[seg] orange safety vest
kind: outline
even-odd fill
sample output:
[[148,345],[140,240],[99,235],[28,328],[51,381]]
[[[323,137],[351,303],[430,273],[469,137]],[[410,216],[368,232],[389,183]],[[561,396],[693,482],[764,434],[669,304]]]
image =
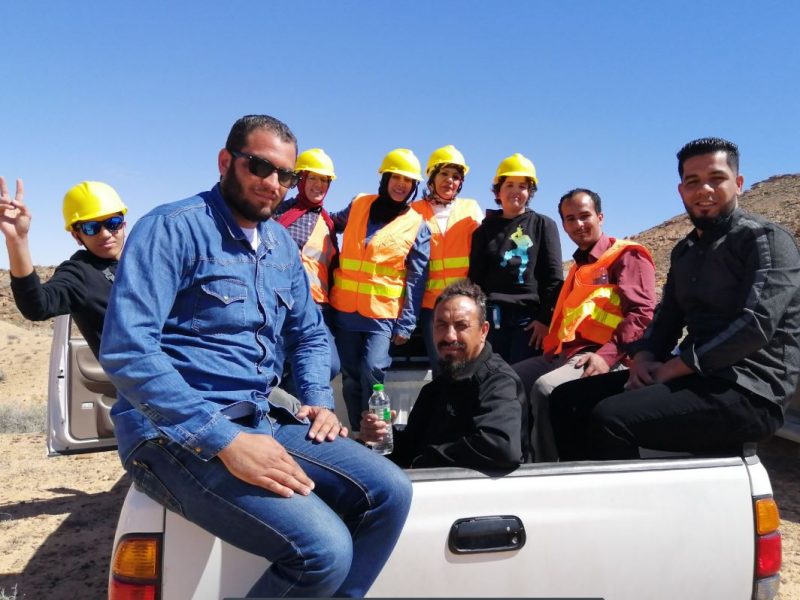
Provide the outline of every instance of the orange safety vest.
[[334,282],[330,294],[330,304],[337,310],[344,312],[356,312],[368,318],[386,318],[395,319],[399,317],[405,295],[406,271],[406,258],[417,237],[419,229],[423,222],[422,216],[411,209],[379,229],[366,245],[367,227],[370,208],[378,195],[362,195],[353,200],[344,234],[338,267],[334,272]]
[[478,203],[473,199],[457,198],[448,218],[445,234],[440,231],[437,218],[429,201],[424,199],[413,202],[410,206],[424,217],[431,231],[429,274],[421,307],[433,309],[436,299],[449,284],[467,277],[472,234],[482,221],[483,215]]
[[329,281],[330,266],[336,254],[336,249],[332,239],[332,234],[325,221],[320,214],[312,232],[301,251],[301,259],[309,280],[311,294],[314,301],[319,304],[328,303]]
[[606,344],[611,338],[613,333],[624,317],[617,285],[610,283],[595,283],[602,274],[607,272],[610,267],[623,252],[636,249],[653,264],[652,254],[645,247],[637,243],[625,240],[616,240],[612,239],[612,244],[596,262],[580,266],[573,264],[567,276],[558,298],[548,333],[545,337],[543,344],[544,352],[550,354],[559,354],[564,342],[574,341],[577,332],[583,338],[598,344]]

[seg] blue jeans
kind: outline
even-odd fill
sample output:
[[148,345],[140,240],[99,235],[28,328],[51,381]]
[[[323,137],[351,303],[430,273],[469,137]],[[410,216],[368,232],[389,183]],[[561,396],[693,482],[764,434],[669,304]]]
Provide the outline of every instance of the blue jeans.
[[316,485],[310,496],[295,495],[286,499],[232,476],[217,457],[205,463],[178,444],[161,438],[144,442],[131,455],[126,467],[138,488],[163,505],[225,541],[249,552],[267,558],[272,564],[249,591],[248,597],[329,596],[364,597],[392,551],[405,521],[411,501],[411,484],[404,472],[389,461],[350,439],[340,438],[333,442],[317,443],[307,440],[308,424],[274,424],[267,418],[249,432],[272,434],[290,453]]
[[341,363],[343,397],[346,405],[351,426],[354,431],[360,431],[361,412],[367,409],[368,400],[372,392],[372,386],[377,383],[384,383],[386,370],[392,365],[389,351],[391,340],[384,335],[378,333],[351,331],[337,326],[335,337]]

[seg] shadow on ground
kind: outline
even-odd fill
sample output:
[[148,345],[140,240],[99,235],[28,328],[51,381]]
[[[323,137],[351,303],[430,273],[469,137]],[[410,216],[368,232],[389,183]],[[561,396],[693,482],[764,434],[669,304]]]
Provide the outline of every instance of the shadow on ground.
[[[2,507],[5,512],[10,512],[20,519],[35,518],[40,515],[66,515],[65,520],[41,545],[21,573],[0,574],[0,589],[12,590],[16,585],[17,598],[29,600],[49,598],[73,598],[98,599],[106,597],[108,570],[116,524],[125,495],[130,485],[130,479],[125,474],[114,485],[110,491],[92,494],[66,488],[51,488],[52,492],[60,494],[58,498],[36,501],[27,501]],[[47,579],[41,576],[47,572]]]

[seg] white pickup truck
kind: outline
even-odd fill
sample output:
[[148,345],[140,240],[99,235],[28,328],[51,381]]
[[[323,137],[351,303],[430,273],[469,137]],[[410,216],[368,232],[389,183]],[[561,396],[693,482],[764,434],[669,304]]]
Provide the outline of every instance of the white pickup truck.
[[[409,517],[392,556],[368,595],[374,597],[492,597],[641,599],[766,600],[776,597],[782,555],[778,515],[767,473],[751,447],[736,456],[666,456],[653,453],[648,458],[632,461],[525,464],[507,476],[489,477],[468,469],[445,468],[408,471],[415,492]],[[154,502],[131,486],[118,522],[109,578],[109,599],[144,598],[167,600],[199,600],[242,597],[267,565],[265,560],[232,547]],[[108,412],[115,398],[113,389],[83,340],[71,335],[68,317],[56,320],[51,358],[48,445],[52,454],[114,448],[113,430]],[[414,398],[427,372],[410,358],[405,366],[393,369],[387,388],[395,402]],[[800,441],[800,407],[796,396],[784,436]]]

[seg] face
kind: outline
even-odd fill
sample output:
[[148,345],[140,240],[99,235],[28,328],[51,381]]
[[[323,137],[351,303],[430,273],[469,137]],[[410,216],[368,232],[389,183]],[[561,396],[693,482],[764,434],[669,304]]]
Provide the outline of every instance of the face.
[[[235,158],[224,148],[219,154],[218,161],[220,173],[223,177],[221,185],[222,194],[232,211],[237,222],[241,226],[251,228],[256,227],[258,223],[269,219],[273,211],[282,200],[288,190],[279,184],[277,171],[264,179],[250,173],[247,158]],[[257,128],[248,135],[246,144],[240,152],[266,159],[278,168],[292,170],[296,156],[296,148],[293,143],[284,141],[271,131]]]
[[307,172],[305,183],[305,194],[308,200],[315,205],[321,203],[327,194],[330,184],[330,178],[313,172]]
[[523,213],[530,198],[529,183],[527,178],[522,176],[508,176],[501,185],[498,195],[502,208],[504,217],[512,217]]
[[414,184],[414,180],[408,177],[396,173],[392,173],[388,185],[388,192],[390,197],[396,202],[405,202],[412,189]]
[[[108,231],[105,227],[101,227],[98,233],[92,236],[86,235],[79,229],[73,229],[72,234],[73,238],[81,245],[98,258],[115,260],[119,258],[121,254],[125,237],[125,224],[114,232]],[[91,220],[101,222],[114,216],[121,215],[120,213],[110,213]]]
[[562,218],[563,228],[573,242],[582,250],[590,250],[602,235],[603,213],[597,213],[592,199],[588,194],[581,192],[563,202],[560,209]]
[[463,180],[463,178],[459,170],[453,167],[446,167],[440,169],[434,177],[434,190],[437,196],[443,200],[450,201],[454,199],[458,193],[459,188]]
[[710,229],[723,220],[736,208],[738,196],[742,193],[743,177],[734,172],[727,163],[727,154],[723,151],[690,157],[683,164],[683,176],[678,188],[687,212],[692,222],[699,231]]
[[478,307],[472,299],[464,296],[456,296],[441,303],[435,308],[434,319],[433,337],[442,366],[451,373],[460,369],[478,356],[484,347],[489,328],[488,321],[480,325],[478,321]]

